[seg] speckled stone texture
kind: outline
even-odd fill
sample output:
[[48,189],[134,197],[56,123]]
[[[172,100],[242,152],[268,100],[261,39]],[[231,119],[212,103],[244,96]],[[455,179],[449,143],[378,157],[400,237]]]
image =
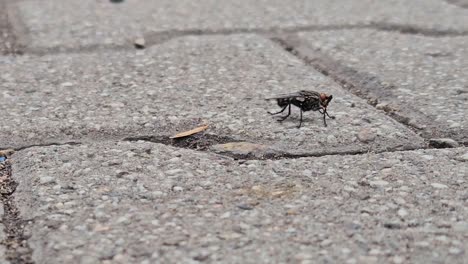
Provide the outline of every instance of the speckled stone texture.
[[348,30],[344,31],[333,31],[306,33],[299,34],[312,48],[326,54],[343,65],[378,78],[383,85],[374,89],[388,89],[388,91],[379,91],[394,94],[391,96],[379,98],[381,105],[390,104],[391,108],[399,109],[404,107],[414,110],[399,113],[410,119],[409,123],[424,129],[427,137],[449,137],[466,143],[468,131],[468,79],[465,73],[468,71],[468,37],[464,36],[456,37],[433,37],[368,30]]
[[[143,51],[130,51],[84,54],[51,55],[42,57],[28,56],[15,58],[5,57],[0,65],[2,97],[0,126],[4,136],[0,138],[0,146],[23,146],[29,144],[78,140],[121,138],[127,136],[150,135],[171,135],[178,131],[191,129],[198,123],[207,123],[210,127],[208,133],[271,146],[279,151],[303,155],[337,152],[370,151],[379,151],[391,149],[409,149],[424,146],[423,140],[407,128],[369,106],[365,101],[344,91],[330,79],[315,71],[268,39],[252,35],[234,35],[178,38]],[[317,112],[305,112],[303,128],[298,129],[299,111],[294,107],[292,116],[280,124],[266,112],[279,110],[277,103],[263,100],[272,95],[297,91],[301,89],[309,89],[332,94],[333,98],[327,111],[337,119],[328,121],[328,127],[324,127],[321,115]]]
[[156,262],[175,263],[200,261],[238,263],[304,262],[365,263],[416,263],[435,262],[466,263],[468,247],[464,241],[468,238],[467,183],[467,148],[444,150],[422,150],[389,153],[261,161],[255,160],[240,162],[217,155],[144,142],[111,142],[72,146],[55,146],[35,148],[17,152],[13,157],[14,179],[20,184],[14,195],[23,219],[29,219],[26,235],[31,235],[29,241],[36,263],[62,263],[71,261],[83,263],[148,263]]
[[279,0],[239,0],[235,1],[201,0],[197,1],[183,0],[175,1],[169,0],[149,1],[127,0],[115,5],[107,0],[84,0],[80,1],[64,0],[54,0],[44,1],[26,0],[13,2],[29,32],[28,41],[29,46],[36,49],[45,48],[78,48],[97,44],[118,45],[126,44],[130,46],[134,38],[141,35],[174,30],[204,30],[209,31],[242,29],[240,30],[279,28],[291,28],[307,26],[346,25],[368,25],[374,23],[384,23],[390,25],[416,26],[428,29],[459,31],[468,31],[468,10],[459,7],[440,0],[417,0],[409,1],[401,0],[385,1],[363,0],[322,0],[318,1],[300,0],[287,1]]

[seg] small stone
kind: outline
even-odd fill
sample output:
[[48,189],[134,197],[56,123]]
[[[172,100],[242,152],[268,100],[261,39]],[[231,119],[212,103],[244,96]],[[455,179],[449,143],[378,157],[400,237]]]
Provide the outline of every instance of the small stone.
[[357,263],[366,264],[373,264],[378,263],[378,257],[374,256],[360,256]]
[[65,82],[60,85],[64,87],[69,87],[73,86],[73,83],[69,82]]
[[405,218],[408,214],[408,211],[403,208],[400,208],[397,213],[401,218]]
[[203,250],[199,252],[193,257],[194,260],[199,261],[204,261],[208,259],[210,255],[210,252],[206,250]]
[[465,162],[468,161],[468,152],[458,157],[457,156],[457,160]]
[[165,171],[166,174],[170,176],[173,176],[179,174],[181,174],[185,171],[182,169],[171,169],[173,170],[169,170]]
[[459,222],[458,222],[454,224],[453,225],[453,230],[457,232],[464,233],[468,233],[468,222],[461,221]]
[[154,197],[163,197],[165,194],[161,191],[155,191],[152,193]]
[[300,261],[305,260],[312,260],[316,258],[312,255],[312,254],[304,252],[303,252],[296,254],[294,257],[295,259]]
[[42,176],[41,178],[40,176],[39,182],[40,180],[40,184],[44,184],[55,183],[55,178],[50,176]]
[[307,177],[311,177],[313,174],[311,170],[307,169],[305,169],[302,173],[303,175]]
[[121,178],[125,175],[129,174],[127,171],[117,170],[115,171],[116,175],[117,178]]
[[360,141],[364,143],[368,143],[374,141],[376,137],[375,133],[369,128],[364,128],[358,133],[357,137]]
[[426,248],[430,246],[430,243],[426,241],[418,241],[420,242],[415,242],[415,246],[422,248]]
[[452,139],[448,138],[434,138],[429,140],[429,146],[436,148],[454,148],[459,147],[459,143]]
[[448,188],[448,186],[443,184],[437,183],[431,183],[431,186],[438,189],[443,189]]
[[458,255],[462,253],[463,251],[461,249],[452,247],[452,248],[449,249],[449,253],[454,255]]
[[172,191],[181,192],[185,189],[183,187],[179,186],[174,186],[173,189],[174,190]]
[[385,186],[389,184],[389,182],[382,180],[377,180],[375,181],[369,181],[370,186],[373,187],[381,187]]
[[327,239],[323,241],[319,244],[323,247],[326,247],[332,244],[333,242],[332,240],[328,239]]
[[403,257],[399,256],[394,256],[392,260],[394,264],[395,263],[396,264],[400,264],[404,262],[405,260]]
[[255,208],[251,206],[246,204],[241,204],[236,206],[239,207],[237,208],[244,210],[252,210]]
[[140,38],[136,38],[134,41],[134,44],[135,48],[140,49],[144,49],[145,47],[145,39],[142,37],[138,37]]
[[337,138],[333,135],[328,135],[327,138],[327,143],[332,144],[336,144],[338,142]]
[[186,240],[186,237],[182,236],[173,236],[171,237],[170,237],[164,241],[163,240],[163,245],[170,246],[177,246],[181,243]]
[[231,213],[230,212],[226,212],[219,217],[222,219],[226,219],[231,217]]

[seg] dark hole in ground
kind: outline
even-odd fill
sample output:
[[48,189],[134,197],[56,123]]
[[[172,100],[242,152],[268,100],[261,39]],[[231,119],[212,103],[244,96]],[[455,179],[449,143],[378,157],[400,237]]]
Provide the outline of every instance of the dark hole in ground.
[[172,139],[166,136],[144,136],[129,138],[124,139],[127,141],[138,141],[140,140],[169,145],[181,148],[185,148],[197,150],[201,151],[208,150],[210,146],[218,144],[222,144],[232,142],[239,142],[241,141],[230,137],[220,136],[209,134],[202,133],[180,138]]

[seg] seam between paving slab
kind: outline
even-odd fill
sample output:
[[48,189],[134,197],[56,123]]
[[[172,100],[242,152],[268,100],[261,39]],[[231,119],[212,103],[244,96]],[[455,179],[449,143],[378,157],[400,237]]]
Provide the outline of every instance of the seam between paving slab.
[[[331,78],[346,90],[363,99],[371,106],[377,107],[380,98],[390,100],[395,97],[391,89],[392,85],[385,87],[382,83],[378,76],[370,75],[341,64],[328,56],[316,50],[312,50],[304,44],[302,40],[295,34],[283,34],[270,37],[272,41],[278,44],[285,50],[305,62],[319,72]],[[428,124],[433,123],[426,115],[408,105],[398,105],[400,109],[394,109],[386,105],[381,109],[389,116],[406,127],[410,129],[421,137],[429,144],[429,140],[432,139],[431,132],[420,126],[414,121],[419,121],[419,123]],[[406,112],[416,113],[418,120],[413,120],[403,114]],[[468,142],[457,138],[459,145],[468,146]]]
[[5,228],[6,238],[2,241],[0,243],[6,246],[6,257],[9,262],[13,264],[30,264],[34,263],[32,260],[32,250],[27,242],[28,238],[25,236],[24,231],[26,222],[21,217],[19,210],[16,205],[13,195],[17,187],[18,183],[13,180],[12,173],[11,164],[9,160],[7,160],[1,164],[4,166],[0,170],[0,175],[1,179],[0,184],[0,198],[4,208],[4,213],[1,221]]
[[[460,31],[454,30],[443,30],[424,28],[412,25],[403,25],[388,23],[376,23],[350,25],[348,24],[324,25],[313,25],[288,27],[254,28],[239,28],[212,30],[204,29],[172,30],[143,34],[146,43],[145,47],[149,47],[160,44],[175,38],[191,36],[227,35],[244,34],[282,34],[304,32],[326,31],[339,30],[364,29],[372,29],[382,31],[386,31],[397,32],[401,34],[406,34],[419,35],[431,37],[449,37],[468,36],[468,31],[464,30]],[[125,44],[93,44],[74,48],[68,47],[29,47],[23,44],[21,46],[21,53],[26,53],[41,56],[52,54],[74,53],[93,52],[97,50],[122,50],[129,49],[133,43],[129,43]],[[26,28],[18,18],[12,24],[16,26],[13,31],[20,37],[22,43],[31,43],[27,38],[28,34]],[[10,13],[15,12],[15,9],[10,8]],[[16,19],[19,16],[15,15]]]
[[[174,147],[209,153],[239,160],[270,160],[293,159],[312,157],[317,157],[342,155],[361,155],[371,153],[393,153],[420,150],[443,149],[449,149],[454,147],[445,146],[435,147],[428,145],[424,147],[398,146],[379,151],[371,150],[345,150],[341,151],[337,150],[330,151],[326,151],[319,153],[311,153],[295,154],[278,151],[260,156],[253,153],[244,154],[240,154],[228,152],[224,152],[220,153],[210,149],[211,146],[218,144],[244,142],[255,144],[251,142],[205,133],[201,133],[195,135],[172,140],[169,136],[146,135],[132,136],[126,137],[120,140],[99,140],[99,142],[105,141],[114,142],[132,142],[143,141],[153,143],[166,145]],[[55,142],[43,144],[36,144],[23,146],[16,148],[11,148],[14,152],[36,147],[61,146],[68,145],[72,146],[90,143],[98,141],[74,141],[72,142]]]

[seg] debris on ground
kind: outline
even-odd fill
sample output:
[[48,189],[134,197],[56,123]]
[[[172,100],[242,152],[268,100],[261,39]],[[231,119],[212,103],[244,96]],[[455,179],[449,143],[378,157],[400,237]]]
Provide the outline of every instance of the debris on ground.
[[204,125],[190,130],[179,133],[169,138],[173,139],[185,137],[190,136],[194,134],[200,133],[208,128],[208,125]]

